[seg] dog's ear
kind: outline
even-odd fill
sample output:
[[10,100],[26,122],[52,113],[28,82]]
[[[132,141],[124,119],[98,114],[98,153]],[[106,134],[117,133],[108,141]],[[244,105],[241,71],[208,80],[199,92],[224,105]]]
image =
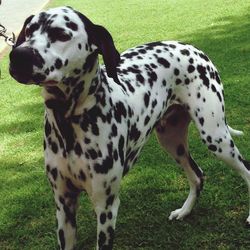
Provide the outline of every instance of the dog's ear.
[[93,24],[88,18],[81,13],[76,11],[75,11],[82,21],[85,27],[86,31],[88,35],[88,40],[89,44],[94,44],[98,49],[98,53],[102,54],[104,62],[107,72],[108,76],[113,78],[115,82],[119,84],[120,83],[117,75],[117,71],[116,68],[120,61],[120,55],[118,51],[116,50],[112,37],[108,31],[103,27],[98,25]]
[[97,25],[94,26],[94,31],[92,34],[93,43],[98,47],[98,52],[103,56],[104,64],[105,64],[108,76],[113,78],[115,82],[119,83],[119,80],[117,75],[117,71],[116,67],[117,67],[120,61],[120,55],[118,51],[116,49],[111,35],[104,27]]
[[30,16],[26,19],[22,28],[19,34],[16,42],[14,46],[12,47],[15,48],[22,44],[25,40],[25,31],[26,27],[31,21],[34,16],[35,15],[32,15]]

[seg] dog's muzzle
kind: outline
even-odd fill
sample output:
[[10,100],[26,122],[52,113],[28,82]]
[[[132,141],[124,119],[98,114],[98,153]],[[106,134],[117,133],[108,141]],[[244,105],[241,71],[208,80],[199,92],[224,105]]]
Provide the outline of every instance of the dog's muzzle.
[[37,51],[29,47],[17,47],[12,50],[9,56],[10,60],[10,64],[9,71],[11,76],[16,80],[21,83],[26,84],[32,82],[36,82],[36,83],[45,79],[45,76],[39,78],[33,71],[33,67],[35,66],[39,68],[43,68],[44,61],[43,59]]

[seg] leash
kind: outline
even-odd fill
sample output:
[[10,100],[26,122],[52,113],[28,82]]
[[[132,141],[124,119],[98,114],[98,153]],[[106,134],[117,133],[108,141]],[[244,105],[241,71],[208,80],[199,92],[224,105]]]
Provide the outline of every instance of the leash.
[[[4,25],[3,26],[0,22],[0,37],[3,37],[5,42],[10,46],[14,46],[15,44],[16,38],[14,32],[13,34],[13,31],[11,35],[7,35],[7,30]],[[0,0],[0,6],[2,2],[2,1],[3,0]],[[0,71],[0,79],[1,77],[1,69]]]
[[[0,23],[0,37],[3,37],[6,43],[10,46],[14,46],[16,38],[15,37],[15,33],[14,35],[13,31],[11,36],[9,36],[5,33],[7,33],[7,29]],[[0,3],[1,5],[1,1]]]

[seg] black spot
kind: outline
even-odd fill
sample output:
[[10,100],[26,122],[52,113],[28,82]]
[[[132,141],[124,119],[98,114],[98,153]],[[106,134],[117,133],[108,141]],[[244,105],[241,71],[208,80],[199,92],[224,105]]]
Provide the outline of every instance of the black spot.
[[181,79],[177,78],[176,81],[176,85],[178,85],[182,83]]
[[209,59],[205,54],[201,53],[199,53],[199,56],[203,59],[208,62],[209,60]]
[[64,16],[65,21],[69,21],[70,20],[68,16]]
[[86,137],[85,136],[84,141],[87,145],[88,144],[92,141],[88,138]]
[[45,125],[45,134],[47,138],[51,133],[51,126],[47,119],[46,118]]
[[107,217],[105,213],[101,213],[100,218],[100,220],[101,224],[105,224],[106,220]]
[[138,81],[143,84],[145,83],[145,79],[144,78],[141,74],[137,74],[136,77],[137,81]]
[[193,58],[190,58],[189,61],[189,63],[193,64],[194,62]]
[[40,25],[37,23],[32,23],[34,24],[30,25],[30,27],[26,29],[25,33],[27,37],[31,37],[35,31],[39,29]]
[[189,56],[190,54],[190,52],[186,49],[184,49],[180,51],[182,55],[184,55]]
[[146,107],[148,107],[149,103],[149,97],[150,99],[149,93],[145,93],[144,96],[144,102]]
[[139,54],[136,52],[132,52],[130,53],[126,53],[121,56],[129,59],[131,59],[133,57],[137,56]]
[[80,169],[79,175],[79,179],[83,180],[84,182],[86,180],[86,176],[84,172],[81,170]]
[[195,173],[200,179],[200,184],[198,188],[197,186],[197,196],[199,196],[201,191],[202,191],[203,187],[203,183],[204,181],[203,177],[203,173],[197,164],[192,158],[190,154],[189,155],[189,159],[188,157],[189,163],[192,169]]
[[76,68],[75,70],[74,68],[74,73],[78,75],[79,74],[81,73],[81,70]]
[[202,81],[203,79],[203,84],[209,88],[209,80],[206,75],[206,68],[204,66],[200,65],[199,66],[198,64],[197,69],[200,75],[199,76]]
[[127,115],[127,111],[123,103],[119,101],[120,102],[116,103],[114,110],[114,116],[115,118],[118,123],[121,123],[122,117],[122,115],[125,119]]
[[150,71],[149,73],[148,71],[148,77],[149,75],[148,81],[151,87],[153,86],[153,82],[157,80],[158,79],[157,75],[154,71]]
[[157,104],[157,100],[155,98],[152,103],[152,108],[156,108],[155,107]]
[[125,141],[124,136],[121,135],[119,141],[119,147],[118,145],[119,152],[119,156],[121,160],[121,164],[123,165],[124,163],[124,145]]
[[200,117],[202,118],[199,118],[199,121],[202,127],[204,124],[204,118]]
[[191,73],[195,71],[195,67],[193,65],[189,65],[188,68],[188,72]]
[[74,31],[77,31],[78,29],[78,28],[77,24],[71,21],[72,22],[68,22],[67,21],[66,26]]
[[58,174],[58,170],[55,168],[54,167],[51,171],[51,174],[54,180],[55,181],[56,181]]
[[58,145],[54,142],[51,143],[51,148],[54,153],[57,154],[58,150]]
[[135,91],[134,87],[131,85],[129,81],[126,81],[126,85],[128,88],[130,92],[134,93]]
[[108,187],[106,191],[106,195],[109,196],[111,192],[111,187]]
[[158,58],[157,62],[158,60],[158,64],[159,63],[165,67],[165,68],[169,68],[170,66],[170,64],[166,59],[162,58]]
[[231,139],[230,142],[230,147],[234,148],[232,147],[234,147],[234,143]]
[[108,215],[108,219],[111,220],[113,216],[112,212],[109,212]]
[[178,156],[183,156],[185,153],[185,149],[183,145],[181,144],[177,147],[177,151],[176,152]]
[[176,47],[177,46],[173,44],[169,44],[169,47],[175,49]]
[[242,160],[242,161],[244,165],[247,169],[248,170],[250,170],[250,162],[243,159]]
[[57,58],[55,62],[55,65],[54,65],[56,69],[60,69],[62,66],[63,65],[61,59]]
[[146,54],[148,52],[144,49],[139,49],[138,52],[142,54]]
[[217,71],[215,71],[215,78],[219,85],[221,82],[221,81]]
[[74,150],[76,154],[76,155],[81,156],[83,152],[82,153],[82,149],[79,143],[76,143]]
[[110,195],[106,201],[106,208],[108,208],[108,207],[113,205],[114,200],[115,196],[114,195]]
[[217,147],[214,145],[212,144],[208,146],[208,149],[214,152],[217,151]]
[[64,232],[61,228],[59,231],[59,238],[61,246],[61,249],[64,250],[65,248],[65,239]]
[[85,64],[84,62],[82,69],[83,67],[84,72],[90,72],[92,71],[95,64],[97,60],[97,54],[98,56],[97,52],[95,52],[91,54],[86,58]]
[[94,166],[94,170],[95,168],[96,173],[104,174],[108,173],[109,169],[111,169],[113,166],[113,158],[109,156],[107,156],[103,161],[101,164],[97,163]]
[[216,92],[218,98],[220,102],[222,102],[222,98],[219,92]]
[[65,42],[71,39],[71,35],[67,34],[64,29],[60,28],[56,28],[57,27],[53,28],[49,28],[47,31],[48,35],[49,40],[50,38],[51,43],[53,43],[57,41]]
[[212,143],[212,140],[211,136],[207,136],[207,141],[210,143]]
[[146,116],[144,122],[145,127],[146,126],[150,120],[150,117],[148,116]]
[[213,92],[217,92],[216,88],[213,83],[211,86],[211,88]]
[[67,179],[66,181],[66,185],[67,187],[70,191],[71,192],[78,194],[79,193],[79,189],[74,185],[70,179]]
[[185,80],[185,84],[187,85],[191,82],[190,81],[187,77]]
[[111,128],[112,130],[112,136],[115,137],[117,136],[117,127],[114,123]]
[[102,230],[99,234],[98,239],[98,244],[100,249],[103,249],[103,247],[102,247],[106,241],[106,236],[104,232]]
[[141,132],[137,129],[136,124],[133,124],[131,128],[130,135],[129,133],[130,140],[132,140],[137,141],[139,138],[141,134]]
[[178,76],[180,72],[179,69],[175,68],[174,70],[174,74],[177,76]]
[[93,149],[89,149],[87,152],[90,156],[92,160],[93,160],[97,159],[98,155],[96,151]]

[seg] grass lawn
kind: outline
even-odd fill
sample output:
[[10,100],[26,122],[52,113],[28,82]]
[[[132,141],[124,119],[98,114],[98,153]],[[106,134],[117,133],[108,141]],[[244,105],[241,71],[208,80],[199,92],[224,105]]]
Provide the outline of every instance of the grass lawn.
[[[203,192],[191,215],[182,222],[174,221],[169,223],[168,218],[171,211],[181,206],[188,193],[188,185],[185,176],[172,159],[162,151],[156,141],[155,136],[151,137],[134,169],[129,173],[122,183],[121,200],[114,249],[125,250],[139,249],[144,250],[169,249],[250,249],[250,231],[244,228],[244,221],[248,215],[248,200],[247,187],[243,181],[235,172],[213,157],[202,144],[195,128],[190,126],[190,145],[192,154],[207,175]],[[243,0],[213,0],[209,1],[189,0],[159,0],[155,1],[143,0],[80,0],[53,0],[49,6],[67,5],[74,7],[87,15],[93,21],[106,27],[112,34],[119,51],[146,42],[162,40],[179,40],[193,44],[207,53],[219,70],[225,89],[227,119],[230,125],[245,132],[244,137],[234,139],[245,158],[250,159],[250,92],[249,88],[250,74],[250,2]],[[57,245],[56,236],[55,209],[52,194],[44,172],[43,161],[43,101],[38,87],[18,85],[8,74],[8,60],[7,55],[1,62],[2,76],[0,80],[0,238],[0,249],[45,250],[56,249]],[[94,213],[87,197],[83,195],[78,214],[78,238],[77,249],[93,249],[95,245],[96,223]]]

